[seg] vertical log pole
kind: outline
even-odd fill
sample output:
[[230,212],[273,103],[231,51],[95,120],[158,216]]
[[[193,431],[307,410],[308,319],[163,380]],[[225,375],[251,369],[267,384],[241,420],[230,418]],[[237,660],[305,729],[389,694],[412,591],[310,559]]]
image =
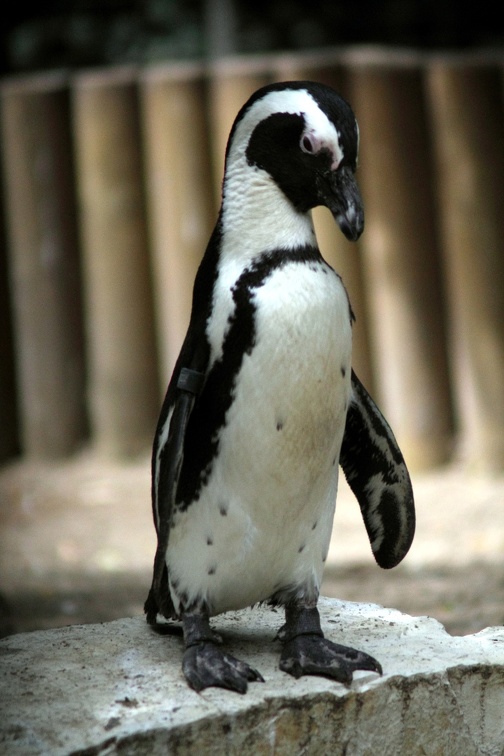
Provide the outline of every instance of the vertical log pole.
[[360,126],[361,142],[359,175],[366,208],[366,225],[362,240],[366,285],[370,306],[372,344],[379,399],[412,468],[421,469],[442,463],[448,459],[452,441],[452,422],[442,297],[441,270],[436,242],[434,210],[431,194],[430,157],[420,71],[363,65],[355,68],[352,77],[352,99]]
[[452,342],[452,365],[460,430],[460,454],[470,465],[491,470],[502,470],[504,466],[504,182],[504,123],[501,75],[497,68],[441,59],[433,62],[428,72],[427,86],[432,112],[438,172],[439,198],[443,213],[442,232],[446,257]]
[[89,397],[93,439],[100,451],[117,456],[135,454],[151,441],[159,405],[159,392],[145,214],[137,90],[132,71],[122,70],[78,75],[74,80],[73,99],[81,222],[81,233],[85,279],[85,301],[89,370]]
[[6,246],[3,242],[5,238],[3,231],[5,224],[5,219],[2,211],[0,221],[2,225],[0,247],[0,463],[18,453],[19,448],[17,404],[17,396],[15,378],[14,349],[12,325],[12,300],[8,277],[7,254]]
[[186,66],[155,66],[145,72],[141,81],[142,111],[145,142],[148,208],[154,277],[154,288],[157,318],[158,344],[161,365],[162,391],[166,388],[189,322],[194,278],[216,219],[213,202],[210,147],[205,105],[205,90],[200,67]]
[[66,79],[58,74],[15,80],[2,86],[3,155],[14,329],[16,351],[22,451],[29,456],[53,458],[69,454],[81,443],[86,432],[84,377],[84,357],[77,235],[76,229],[68,94]]

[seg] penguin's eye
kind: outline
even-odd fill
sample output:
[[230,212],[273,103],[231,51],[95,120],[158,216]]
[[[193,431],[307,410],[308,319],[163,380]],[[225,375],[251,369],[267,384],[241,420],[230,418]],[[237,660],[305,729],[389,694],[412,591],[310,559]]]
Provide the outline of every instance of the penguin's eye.
[[301,149],[304,152],[311,154],[313,154],[315,150],[314,151],[314,146],[309,136],[305,134],[302,138],[300,143]]

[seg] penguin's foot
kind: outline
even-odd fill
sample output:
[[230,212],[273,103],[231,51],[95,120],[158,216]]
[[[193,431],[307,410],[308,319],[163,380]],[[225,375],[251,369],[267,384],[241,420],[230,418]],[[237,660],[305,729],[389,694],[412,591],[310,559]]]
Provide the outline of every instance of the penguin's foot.
[[320,636],[308,635],[302,635],[295,638],[285,644],[280,659],[280,669],[298,678],[304,675],[317,675],[331,678],[345,684],[351,684],[353,672],[357,670],[367,670],[382,673],[381,665],[372,657],[365,653],[352,648],[334,643]]
[[345,684],[351,683],[354,670],[374,671],[382,675],[382,668],[378,661],[364,652],[334,643],[324,638],[320,625],[319,613],[316,607],[308,608],[289,606],[286,609],[286,623],[279,633],[279,637],[283,644],[283,648],[280,661],[280,669],[298,678],[304,675],[317,675],[331,678]]
[[237,659],[230,654],[224,652],[212,642],[204,642],[185,649],[183,660],[183,671],[189,686],[198,692],[208,687],[222,687],[243,694],[247,691],[248,683],[256,681],[265,682],[260,673],[245,662]]
[[186,647],[183,659],[182,668],[189,686],[198,692],[208,687],[222,687],[243,694],[247,691],[248,683],[255,681],[264,682],[263,678],[259,672],[244,662],[221,650],[217,644],[223,643],[221,639],[210,627],[208,617],[204,614],[192,613],[183,615],[184,636]]

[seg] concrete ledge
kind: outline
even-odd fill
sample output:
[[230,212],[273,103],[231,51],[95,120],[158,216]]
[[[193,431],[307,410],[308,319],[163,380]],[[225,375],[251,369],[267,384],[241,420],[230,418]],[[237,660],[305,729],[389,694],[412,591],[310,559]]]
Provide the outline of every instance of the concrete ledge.
[[156,635],[140,617],[96,625],[83,625],[11,636],[0,641],[0,751],[10,756],[120,754],[126,755],[191,754],[289,754],[348,754],[385,754],[502,755],[504,743],[504,628],[489,628],[473,636],[451,637],[435,619],[411,617],[382,607],[322,599],[320,605],[323,628],[328,638],[368,651],[383,663],[384,677],[359,672],[350,688],[321,678],[303,678],[297,681],[278,670],[279,644],[272,641],[284,615],[264,607],[235,613],[214,619],[214,626],[224,634],[228,649],[260,670],[267,682],[251,684],[245,697],[215,688],[197,694],[188,688],[181,674],[181,637]]

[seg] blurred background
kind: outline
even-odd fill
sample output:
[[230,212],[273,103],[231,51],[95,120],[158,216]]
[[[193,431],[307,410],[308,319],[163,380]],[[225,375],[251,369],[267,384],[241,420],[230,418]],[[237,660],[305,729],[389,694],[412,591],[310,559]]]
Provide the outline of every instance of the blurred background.
[[366,229],[358,244],[347,243],[325,209],[313,212],[322,253],[344,278],[357,319],[354,331],[354,366],[392,425],[412,472],[418,511],[417,538],[404,564],[387,574],[374,567],[356,505],[343,481],[324,592],[343,598],[371,601],[439,618],[451,632],[470,632],[504,621],[504,24],[496,3],[482,2],[468,15],[454,0],[379,0],[247,3],[242,0],[53,0],[35,10],[23,2],[10,8],[0,33],[0,169],[0,606],[3,634],[81,621],[98,621],[140,612],[149,584],[155,542],[149,502],[149,452],[160,405],[188,321],[193,278],[218,212],[226,137],[239,107],[257,87],[275,80],[312,79],[331,84],[351,102],[361,127],[359,178],[366,209]]

